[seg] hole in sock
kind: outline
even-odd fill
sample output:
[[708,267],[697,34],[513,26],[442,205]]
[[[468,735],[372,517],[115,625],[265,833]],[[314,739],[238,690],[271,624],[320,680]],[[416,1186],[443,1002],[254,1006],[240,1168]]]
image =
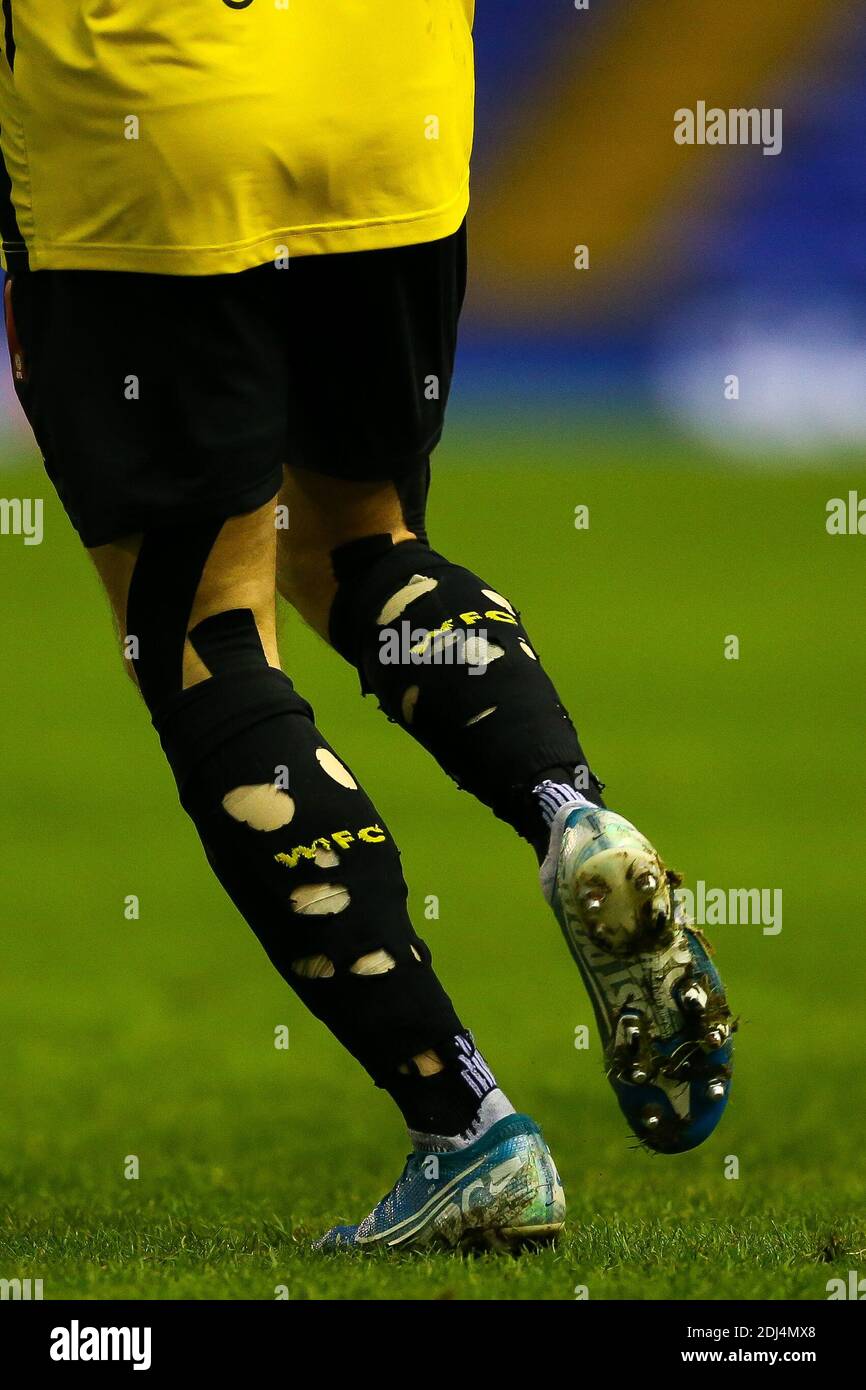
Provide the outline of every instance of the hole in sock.
[[418,685],[408,687],[402,698],[401,705],[401,711],[404,723],[411,726],[414,716],[415,706],[418,700],[420,691]]
[[292,892],[290,900],[294,911],[303,915],[327,915],[342,912],[349,906],[350,894],[344,886],[326,883],[315,885],[311,884],[301,885]]
[[464,658],[467,665],[472,666],[486,666],[505,655],[504,648],[480,635],[470,634],[466,639],[464,645]]
[[482,593],[495,604],[505,609],[514,615],[515,610],[510,602],[503,596],[495,591],[488,589],[482,589]]
[[316,757],[323,770],[338,783],[348,789],[357,789],[357,784],[349,771],[331,751],[325,748],[317,748]]
[[336,969],[330,959],[320,954],[314,956],[298,959],[292,962],[292,971],[300,977],[309,979],[328,978],[333,977]]
[[429,1050],[415,1056],[412,1060],[419,1074],[423,1077],[438,1074],[444,1070],[444,1063],[435,1051]]
[[482,711],[468,720],[464,727],[469,727],[479,722],[494,712],[497,707],[493,706]]
[[521,639],[519,644],[524,653],[534,660],[537,660],[537,656],[531,648],[528,643]]
[[378,616],[377,625],[384,626],[394,621],[416,599],[438,587],[438,580],[416,574],[387,601]]
[[247,824],[253,830],[272,831],[289,824],[295,813],[295,802],[287,793],[270,783],[265,784],[241,786],[226,794],[222,800],[223,809],[236,821]]
[[339,856],[332,849],[319,847],[316,851],[314,861],[317,867],[324,869],[336,867],[339,863]]
[[385,950],[381,949],[362,956],[350,966],[350,972],[357,975],[366,976],[383,974],[395,968],[396,963],[393,957]]

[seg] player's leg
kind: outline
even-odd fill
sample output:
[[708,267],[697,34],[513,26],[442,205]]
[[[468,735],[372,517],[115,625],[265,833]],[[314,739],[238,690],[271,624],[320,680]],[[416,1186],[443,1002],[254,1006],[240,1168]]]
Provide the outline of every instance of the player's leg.
[[[222,375],[237,392],[260,333],[249,315],[259,296],[248,280],[208,287],[123,277],[75,277],[26,282],[14,307],[24,307],[27,376],[22,396],[59,491],[104,582],[136,680],[211,866],[286,981],[398,1104],[422,1154],[431,1148],[444,1154],[442,1176],[404,1185],[373,1223],[375,1240],[390,1238],[395,1206],[401,1212],[400,1242],[455,1241],[468,1234],[495,1241],[554,1234],[562,1219],[562,1194],[546,1148],[531,1120],[514,1114],[432,970],[429,951],[411,927],[398,852],[389,832],[358,782],[315,727],[311,710],[280,669],[275,632],[275,520],[273,498],[248,509],[243,502],[267,484],[245,480],[246,448],[222,477],[210,434],[216,401],[190,419],[188,395],[177,393],[184,417],[167,404],[185,359],[181,344],[170,365],[159,348],[174,303],[199,313],[196,365],[205,380]],[[87,339],[86,375],[60,374],[62,344],[54,330],[71,321]],[[217,508],[187,460],[168,452],[185,422],[199,450],[203,479],[224,484]],[[141,412],[117,407],[125,365],[135,366]],[[111,346],[111,310],[123,324],[135,323],[136,337]],[[208,344],[227,342],[239,359],[198,361]],[[472,1206],[430,1203],[431,1196],[459,1194],[472,1181]],[[119,516],[147,517],[141,531],[121,532]],[[147,437],[165,434],[159,454],[147,448]],[[229,416],[216,438],[239,424]],[[191,507],[183,489],[199,494]]]
[[[420,1157],[366,1233],[372,1241],[420,1244],[436,1237],[453,1243],[466,1237],[506,1243],[552,1235],[562,1219],[555,1171],[532,1122],[515,1115],[434,974],[428,948],[411,927],[398,852],[388,829],[353,775],[316,728],[309,708],[280,669],[274,618],[275,527],[273,505],[198,531],[165,529],[91,552],[113,601],[119,629],[132,644],[136,677],[177,780],[180,798],[197,829],[210,865],[286,981],[396,1102],[403,1114]],[[490,1178],[489,1201],[482,1185],[471,1219],[450,1201],[424,1213],[431,1197],[480,1177]],[[496,1188],[496,1175],[505,1169],[523,1184],[510,1183],[507,1204]],[[354,1228],[334,1232],[325,1248],[356,1241]],[[438,1153],[436,1175],[423,1171],[423,1154]]]
[[[290,516],[280,568],[282,592],[360,673],[362,692],[374,694],[385,713],[428,749],[450,776],[531,842],[542,865],[542,885],[591,993],[619,1102],[639,1138],[663,1150],[685,1149],[703,1140],[717,1122],[726,1101],[730,1068],[730,1017],[719,980],[699,937],[686,931],[673,894],[677,878],[631,822],[606,809],[574,727],[517,607],[495,582],[433,550],[427,538],[424,511],[429,473],[427,449],[438,439],[452,366],[465,248],[459,236],[437,244],[341,263],[338,299],[326,321],[345,323],[352,373],[334,370],[341,398],[319,413],[320,435],[295,449],[282,495]],[[318,303],[336,290],[320,266]],[[434,401],[426,401],[420,384],[431,381],[439,386]],[[365,337],[346,315],[346,304],[356,306]],[[376,422],[381,425],[382,453],[377,455]]]
[[[164,528],[90,551],[111,599],[119,631],[133,654],[135,676],[175,775],[181,799],[198,830],[212,867],[245,914],[279,970],[309,1005],[338,1034],[349,1030],[352,1049],[379,1081],[391,1065],[395,1071],[456,1029],[456,1018],[428,966],[423,945],[411,933],[396,850],[372,805],[315,727],[311,711],[282,672],[276,642],[274,602],[275,529],[272,503],[253,512],[195,528]],[[364,1007],[363,980],[388,974],[372,1015]],[[367,1034],[382,1031],[378,1044],[392,1058],[378,1065]],[[423,1020],[417,1037],[409,1023],[417,1009]],[[393,995],[401,1014],[389,1019],[388,1000]],[[432,1058],[424,1064],[430,1073],[443,1069]]]
[[417,536],[424,525],[401,507],[394,484],[380,484],[376,509],[369,494],[356,512],[353,488],[335,480],[324,490],[290,470],[282,495],[295,522],[282,541],[281,583],[287,598],[360,672],[362,692],[374,694],[385,714],[429,750],[449,775],[532,843],[541,862],[541,883],[591,994],[607,1056],[610,1077],[624,1112],[640,1138],[663,1151],[694,1147],[715,1127],[726,1099],[730,1073],[730,1016],[720,981],[701,938],[687,930],[673,893],[679,878],[668,870],[649,841],[625,818],[605,808],[577,734],[517,607],[488,581],[449,561]]
[[[466,273],[466,227],[436,243],[334,257],[307,258],[293,263],[290,382],[293,393],[288,465],[281,501],[288,507],[288,527],[280,532],[279,586],[309,622],[360,670],[364,691],[375,691],[388,715],[410,728],[455,779],[518,828],[544,857],[549,838],[545,806],[533,790],[541,781],[572,782],[576,774],[593,803],[600,791],[589,773],[573,727],[514,610],[494,586],[432,551],[426,536],[425,516],[430,454],[441,434],[450,386]],[[437,642],[427,644],[417,664],[389,659],[413,644],[403,640],[415,627],[437,632],[450,623]],[[489,661],[462,666],[471,676],[463,681],[437,657],[488,656]]]

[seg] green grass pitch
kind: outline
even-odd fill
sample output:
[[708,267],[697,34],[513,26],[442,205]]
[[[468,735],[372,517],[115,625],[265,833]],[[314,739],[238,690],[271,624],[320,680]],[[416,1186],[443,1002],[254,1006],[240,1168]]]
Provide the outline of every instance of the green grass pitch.
[[[589,1050],[574,1049],[575,1027],[593,1020],[555,923],[538,895],[531,852],[442,776],[430,759],[357,694],[357,679],[292,617],[284,621],[284,661],[329,736],[364,781],[401,843],[416,917],[456,1003],[514,1102],[544,1125],[570,1198],[570,1226],[556,1250],[520,1257],[317,1258],[308,1243],[335,1219],[359,1219],[398,1175],[406,1142],[389,1102],[299,1005],[210,877],[146,718],[116,656],[107,605],[41,474],[32,467],[3,474],[2,495],[46,496],[46,533],[40,547],[0,536],[3,624],[1,660],[4,1026],[0,1277],[42,1278],[45,1297],[273,1299],[282,1286],[292,1299],[572,1299],[581,1287],[595,1298],[825,1298],[827,1280],[866,1267],[863,1164],[856,1124],[865,1104],[860,1025],[863,995],[864,539],[825,533],[825,503],[853,485],[846,470],[815,464],[789,474],[710,468],[698,450],[639,431],[486,431],[467,422],[452,430],[440,454],[431,512],[433,541],[516,601],[617,808],[635,820],[692,883],[783,890],[783,931],[772,937],[753,924],[711,930],[740,1027],[733,1099],[721,1128],[701,1152],[667,1159],[634,1149],[603,1076],[594,1025]],[[724,659],[726,636],[739,637],[740,660]],[[577,505],[589,505],[589,530],[574,529]],[[289,1027],[289,1049],[273,1046],[278,1026]],[[127,896],[139,898],[139,920],[125,918]],[[439,900],[438,920],[423,918],[431,894]],[[128,1155],[138,1158],[139,1178],[124,1177]]]

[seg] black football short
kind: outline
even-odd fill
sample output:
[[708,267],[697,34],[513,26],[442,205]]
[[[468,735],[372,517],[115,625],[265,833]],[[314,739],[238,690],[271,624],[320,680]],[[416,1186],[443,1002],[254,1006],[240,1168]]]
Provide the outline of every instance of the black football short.
[[414,246],[292,259],[286,269],[271,264],[231,275],[188,277],[104,271],[16,271],[6,278],[7,325],[16,389],[62,503],[87,547],[154,527],[253,510],[278,492],[284,463],[342,479],[403,481],[422,465],[441,436],[466,277],[466,225],[451,237]]

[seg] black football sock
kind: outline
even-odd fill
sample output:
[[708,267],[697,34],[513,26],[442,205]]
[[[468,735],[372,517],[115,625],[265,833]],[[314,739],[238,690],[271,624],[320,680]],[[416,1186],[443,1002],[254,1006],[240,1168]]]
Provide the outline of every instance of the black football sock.
[[547,852],[550,831],[535,789],[544,779],[575,785],[589,800],[601,805],[601,785],[590,769],[573,725],[512,603],[484,581],[415,540],[393,544],[389,535],[348,544],[335,551],[332,558],[338,589],[331,614],[330,635],[334,647],[360,671],[363,693],[374,693],[388,717],[401,725],[430,752],[460,787],[471,792],[529,841],[541,860]]
[[514,1108],[499,1088],[491,1070],[478,1050],[470,1033],[463,1031],[437,1044],[433,1052],[440,1069],[431,1074],[424,1074],[422,1058],[401,1070],[400,1075],[388,1088],[407,1121],[411,1138],[416,1149],[433,1152],[455,1151],[467,1147],[483,1136],[499,1119],[514,1113]]
[[[135,672],[177,783],[181,802],[195,824],[211,867],[285,980],[382,1087],[391,1091],[412,1126],[418,1122],[417,1092],[426,1079],[414,1064],[444,1039],[444,1079],[433,1089],[440,1097],[432,1118],[466,1127],[475,1117],[462,1105],[468,1092],[459,1068],[450,1065],[448,1041],[466,1032],[432,969],[430,950],[412,928],[398,850],[385,824],[351,772],[316,729],[312,711],[283,672],[268,665],[252,611],[242,608],[216,613],[189,629],[189,619],[201,573],[223,523],[215,516],[195,528],[165,528],[145,534],[136,562],[127,601],[126,631],[136,636]],[[187,640],[209,676],[183,690],[183,654]]]
[[[160,702],[153,718],[178,785],[182,804],[194,822],[212,869],[259,939],[276,968],[304,1002],[400,1106],[411,1128],[419,1122],[416,1094],[428,1079],[414,1073],[412,1058],[465,1031],[432,967],[429,948],[414,930],[407,911],[407,891],[396,846],[385,823],[353,775],[316,728],[310,708],[283,673],[266,664],[250,611],[239,610],[204,620],[188,636],[211,677]],[[433,1117],[465,1128],[473,1119],[460,1070],[447,1064]]]

